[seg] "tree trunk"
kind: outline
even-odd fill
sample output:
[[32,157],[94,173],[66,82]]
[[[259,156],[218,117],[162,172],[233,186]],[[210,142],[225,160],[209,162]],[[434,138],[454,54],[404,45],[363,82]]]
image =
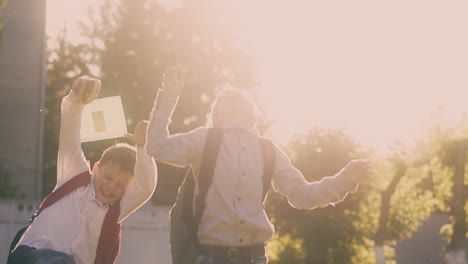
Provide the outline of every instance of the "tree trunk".
[[381,197],[381,203],[379,221],[378,226],[375,237],[375,248],[376,264],[384,264],[386,260],[384,254],[384,243],[386,238],[387,228],[387,224],[389,216],[390,208],[390,204],[391,198],[395,191],[397,185],[406,172],[407,167],[400,161],[397,161],[397,169],[394,176],[386,190],[382,192]]
[[465,202],[464,179],[464,175],[466,156],[466,141],[457,141],[452,143],[451,148],[454,155],[454,164],[455,169],[453,187],[452,214],[453,219],[454,219],[452,236],[448,245],[445,251],[445,257],[447,264],[466,264],[465,251],[464,253],[466,234],[466,228],[465,224],[466,218],[466,213],[464,209]]

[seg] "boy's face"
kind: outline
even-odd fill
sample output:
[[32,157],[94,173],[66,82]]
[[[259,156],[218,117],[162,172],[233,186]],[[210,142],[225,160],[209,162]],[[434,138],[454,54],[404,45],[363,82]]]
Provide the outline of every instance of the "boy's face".
[[96,193],[96,197],[101,203],[106,204],[111,204],[119,200],[126,192],[130,186],[132,182],[133,178],[132,174],[126,172],[121,169],[119,164],[108,162],[103,165],[97,164],[94,169],[96,176],[94,181]]
[[255,122],[255,114],[252,106],[249,101],[241,96],[225,96],[220,98],[215,106],[213,116],[214,114],[214,122],[217,123],[234,123],[238,125],[249,126],[253,125]]

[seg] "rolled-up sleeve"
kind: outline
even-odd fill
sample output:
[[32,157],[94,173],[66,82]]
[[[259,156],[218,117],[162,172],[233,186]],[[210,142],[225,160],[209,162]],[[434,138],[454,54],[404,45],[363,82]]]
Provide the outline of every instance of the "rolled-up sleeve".
[[347,179],[344,169],[333,176],[328,176],[323,178],[319,181],[312,182],[308,182],[300,171],[292,165],[288,157],[277,147],[275,147],[276,156],[274,173],[273,174],[273,188],[280,193],[286,196],[291,206],[300,209],[311,209],[328,205],[333,205],[344,200],[349,192],[355,191],[357,184]]
[[125,195],[123,197],[121,203],[121,209],[119,219],[120,222],[124,220],[125,218],[136,210],[146,202],[151,197],[155,190],[157,183],[157,171],[156,166],[154,161],[145,151],[143,147],[137,147],[137,159],[135,164],[134,173],[134,180],[132,185]]
[[147,136],[146,151],[157,160],[162,162],[171,164],[177,166],[184,167],[190,165],[196,158],[200,156],[207,133],[208,129],[207,127],[201,127],[185,133],[178,133],[173,135],[169,135],[169,126],[171,123],[171,116],[177,104],[178,96],[173,95],[162,90],[159,90],[151,113]]
[[74,176],[85,171],[89,171],[89,164],[86,159],[81,147],[81,143],[80,130],[82,114],[84,107],[83,103],[80,102],[78,97],[72,92],[62,99],[61,108],[61,119],[60,128],[59,145],[57,157],[57,179],[56,188],[57,188]]

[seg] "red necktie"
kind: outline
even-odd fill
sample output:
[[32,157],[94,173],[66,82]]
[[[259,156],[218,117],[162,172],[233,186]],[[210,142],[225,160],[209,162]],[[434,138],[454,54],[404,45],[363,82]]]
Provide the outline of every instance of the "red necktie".
[[[110,206],[103,222],[97,248],[96,253],[95,264],[114,264],[120,249],[121,224],[117,223],[120,212],[120,200]],[[47,196],[40,205],[36,213],[33,217],[37,217],[42,211],[56,202],[65,196],[81,187],[89,185],[91,181],[91,174],[87,171],[77,175],[69,180]]]

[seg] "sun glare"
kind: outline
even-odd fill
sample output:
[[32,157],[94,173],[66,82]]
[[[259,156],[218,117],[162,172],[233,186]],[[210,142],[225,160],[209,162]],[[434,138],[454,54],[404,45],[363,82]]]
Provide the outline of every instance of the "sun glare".
[[101,1],[91,0],[83,0],[79,1],[75,0],[69,0],[65,1],[61,0],[47,0],[47,7],[46,14],[47,18],[46,27],[46,34],[49,36],[56,36],[61,31],[65,28],[67,28],[67,39],[73,42],[81,42],[82,38],[77,25],[78,21],[87,21],[87,9],[91,6],[97,5]]
[[[382,2],[368,1],[353,2],[345,1],[336,2],[284,1],[254,1],[225,2],[225,19],[237,33],[244,46],[256,59],[262,80],[262,102],[267,112],[274,121],[272,131],[277,138],[284,141],[293,133],[303,133],[311,127],[330,127],[345,129],[361,144],[372,147],[382,152],[392,141],[399,140],[408,143],[415,140],[431,122],[430,118],[441,106],[445,108],[445,118],[450,122],[458,120],[468,109],[465,98],[468,98],[466,73],[468,69],[468,37],[465,33],[468,28],[468,19],[462,11],[468,8],[467,2],[458,2],[448,5],[441,2],[403,1]],[[241,17],[237,11],[245,12]]]
[[[252,1],[242,0],[236,1],[220,0],[215,2],[220,13],[220,22],[226,24],[238,39],[237,44],[251,54],[255,61],[261,86],[258,92],[261,96],[260,102],[273,122],[271,132],[276,139],[285,143],[290,135],[304,132],[313,127],[328,127],[346,129],[359,143],[382,150],[394,140],[412,141],[430,121],[431,115],[442,105],[446,110],[447,120],[455,120],[468,111],[465,100],[468,96],[468,79],[465,74],[468,70],[468,37],[465,33],[468,28],[468,18],[464,11],[468,9],[468,2],[459,1],[448,4],[443,2],[403,1],[380,2],[370,1],[331,1]],[[48,15],[47,32],[53,34],[67,23],[81,19],[88,5],[96,2],[90,1],[75,1],[48,0]]]

